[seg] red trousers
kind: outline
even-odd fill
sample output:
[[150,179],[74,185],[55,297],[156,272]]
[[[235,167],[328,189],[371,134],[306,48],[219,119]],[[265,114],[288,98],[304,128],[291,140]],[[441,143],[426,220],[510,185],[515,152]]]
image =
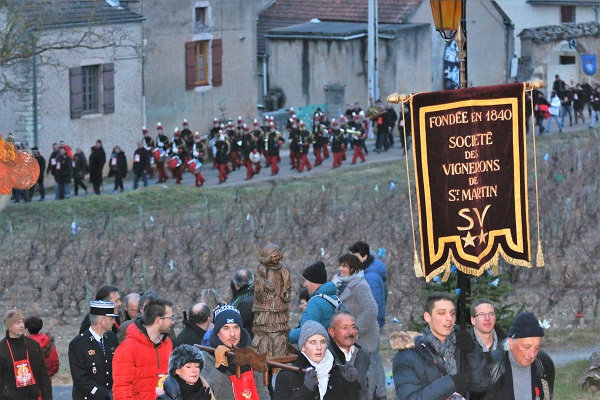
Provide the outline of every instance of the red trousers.
[[325,142],[323,146],[323,155],[325,159],[329,158],[330,154],[328,146],[328,142]]
[[156,163],[158,174],[158,182],[165,182],[169,179],[165,169],[165,162],[163,161],[158,161]]
[[290,151],[290,163],[294,169],[299,167],[301,155],[300,154],[298,151]]
[[175,184],[180,184],[181,180],[182,180],[182,176],[184,164],[182,162],[182,165],[178,167],[174,168],[170,168],[172,174],[174,179],[176,180]]
[[270,165],[271,169],[271,175],[274,175],[278,173],[279,172],[278,161],[279,157],[277,156],[269,156],[269,160],[268,165]]
[[300,160],[298,168],[299,172],[303,172],[305,165],[307,169],[309,172],[312,168],[312,166],[310,163],[308,159],[308,155],[306,154],[301,154],[300,156]]
[[344,153],[340,151],[341,152],[334,152],[333,155],[333,168],[336,168],[342,165],[343,157]]
[[244,162],[246,169],[246,178],[247,180],[252,178],[255,173],[254,171],[253,164],[249,159],[245,159]]
[[355,145],[354,148],[354,152],[352,160],[353,165],[359,157],[363,163],[366,159],[362,149],[362,146]]
[[315,157],[315,164],[313,165],[317,166],[320,165],[323,161],[321,154],[322,149],[320,148],[313,148],[313,150]]
[[195,186],[198,187],[202,186],[205,181],[205,179],[200,172],[198,172],[195,177]]
[[227,172],[227,164],[218,164],[219,176],[219,183],[222,183],[226,181],[228,177],[226,170]]
[[231,163],[232,169],[234,171],[240,168],[242,164],[239,155],[239,151],[231,151],[229,154],[229,159]]

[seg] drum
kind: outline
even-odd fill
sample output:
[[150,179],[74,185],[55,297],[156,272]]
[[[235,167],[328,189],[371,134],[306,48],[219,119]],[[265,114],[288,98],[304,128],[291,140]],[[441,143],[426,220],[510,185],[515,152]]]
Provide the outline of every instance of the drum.
[[191,159],[193,160],[188,161],[187,166],[189,172],[192,173],[197,174],[200,172],[202,165],[202,164],[199,160],[195,159]]
[[252,163],[256,163],[260,162],[261,157],[260,153],[256,150],[254,150],[251,154],[250,152],[249,158]]
[[182,165],[182,162],[178,155],[174,155],[168,162],[168,167],[172,169],[176,168]]
[[153,153],[153,157],[156,162],[161,162],[165,161],[166,157],[167,157],[167,153],[164,149],[160,148],[156,148]]
[[209,141],[209,149],[213,150],[212,151],[213,157],[216,157],[217,149],[215,145],[217,140],[218,139],[214,138]]

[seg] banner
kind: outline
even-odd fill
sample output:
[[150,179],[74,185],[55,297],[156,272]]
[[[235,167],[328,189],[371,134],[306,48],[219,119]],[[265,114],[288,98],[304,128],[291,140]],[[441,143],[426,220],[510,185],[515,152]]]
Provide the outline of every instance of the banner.
[[583,54],[581,55],[582,63],[582,68],[584,73],[591,76],[595,74],[596,72],[596,55],[588,54]]
[[415,171],[421,241],[422,272],[427,281],[448,269],[453,263],[464,273],[479,276],[484,270],[498,265],[499,255],[511,264],[530,267],[530,252],[527,179],[527,159],[525,137],[525,85],[521,83],[418,94],[412,97],[413,138]]

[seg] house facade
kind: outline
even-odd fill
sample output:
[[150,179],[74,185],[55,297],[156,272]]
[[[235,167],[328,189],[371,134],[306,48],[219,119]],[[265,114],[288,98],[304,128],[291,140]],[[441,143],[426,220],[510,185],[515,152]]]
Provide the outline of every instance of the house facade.
[[46,157],[50,154],[52,143],[63,140],[74,148],[81,147],[87,155],[96,139],[101,139],[107,147],[118,145],[133,150],[135,143],[135,135],[142,115],[141,100],[142,87],[140,54],[142,16],[123,8],[119,9],[105,2],[41,2],[25,0],[3,16],[5,22],[18,21],[25,24],[36,24],[33,33],[38,39],[36,43],[38,54],[4,66],[2,71],[10,76],[9,81],[16,82],[19,90],[5,91],[0,102],[0,131],[13,133],[16,141],[39,147]]

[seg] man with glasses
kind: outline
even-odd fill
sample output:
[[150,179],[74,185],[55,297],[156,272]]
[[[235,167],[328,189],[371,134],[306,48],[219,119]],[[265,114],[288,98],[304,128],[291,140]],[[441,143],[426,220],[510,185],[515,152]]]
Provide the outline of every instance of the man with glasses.
[[103,400],[112,398],[112,361],[114,353],[119,343],[116,336],[112,331],[114,320],[117,315],[115,311],[115,303],[106,301],[90,301],[90,307],[89,318],[91,325],[88,330],[80,334],[70,342],[68,350],[70,370],[73,382],[72,398],[76,400],[91,399]]
[[489,364],[492,360],[491,355],[491,351],[500,348],[499,343],[503,341],[506,337],[505,333],[498,327],[495,326],[496,322],[496,317],[494,305],[490,300],[483,298],[474,301],[470,308],[472,329],[471,333],[473,337],[480,346]]
[[172,348],[172,343],[168,336],[174,321],[172,302],[161,298],[151,298],[145,306],[142,318],[136,318],[132,324],[127,328],[125,340],[121,343],[115,352],[113,360],[113,393],[115,399],[154,399],[163,394],[163,383],[168,374],[168,363]]
[[131,293],[124,297],[124,321],[132,320],[138,315],[139,309],[140,294],[136,293]]

